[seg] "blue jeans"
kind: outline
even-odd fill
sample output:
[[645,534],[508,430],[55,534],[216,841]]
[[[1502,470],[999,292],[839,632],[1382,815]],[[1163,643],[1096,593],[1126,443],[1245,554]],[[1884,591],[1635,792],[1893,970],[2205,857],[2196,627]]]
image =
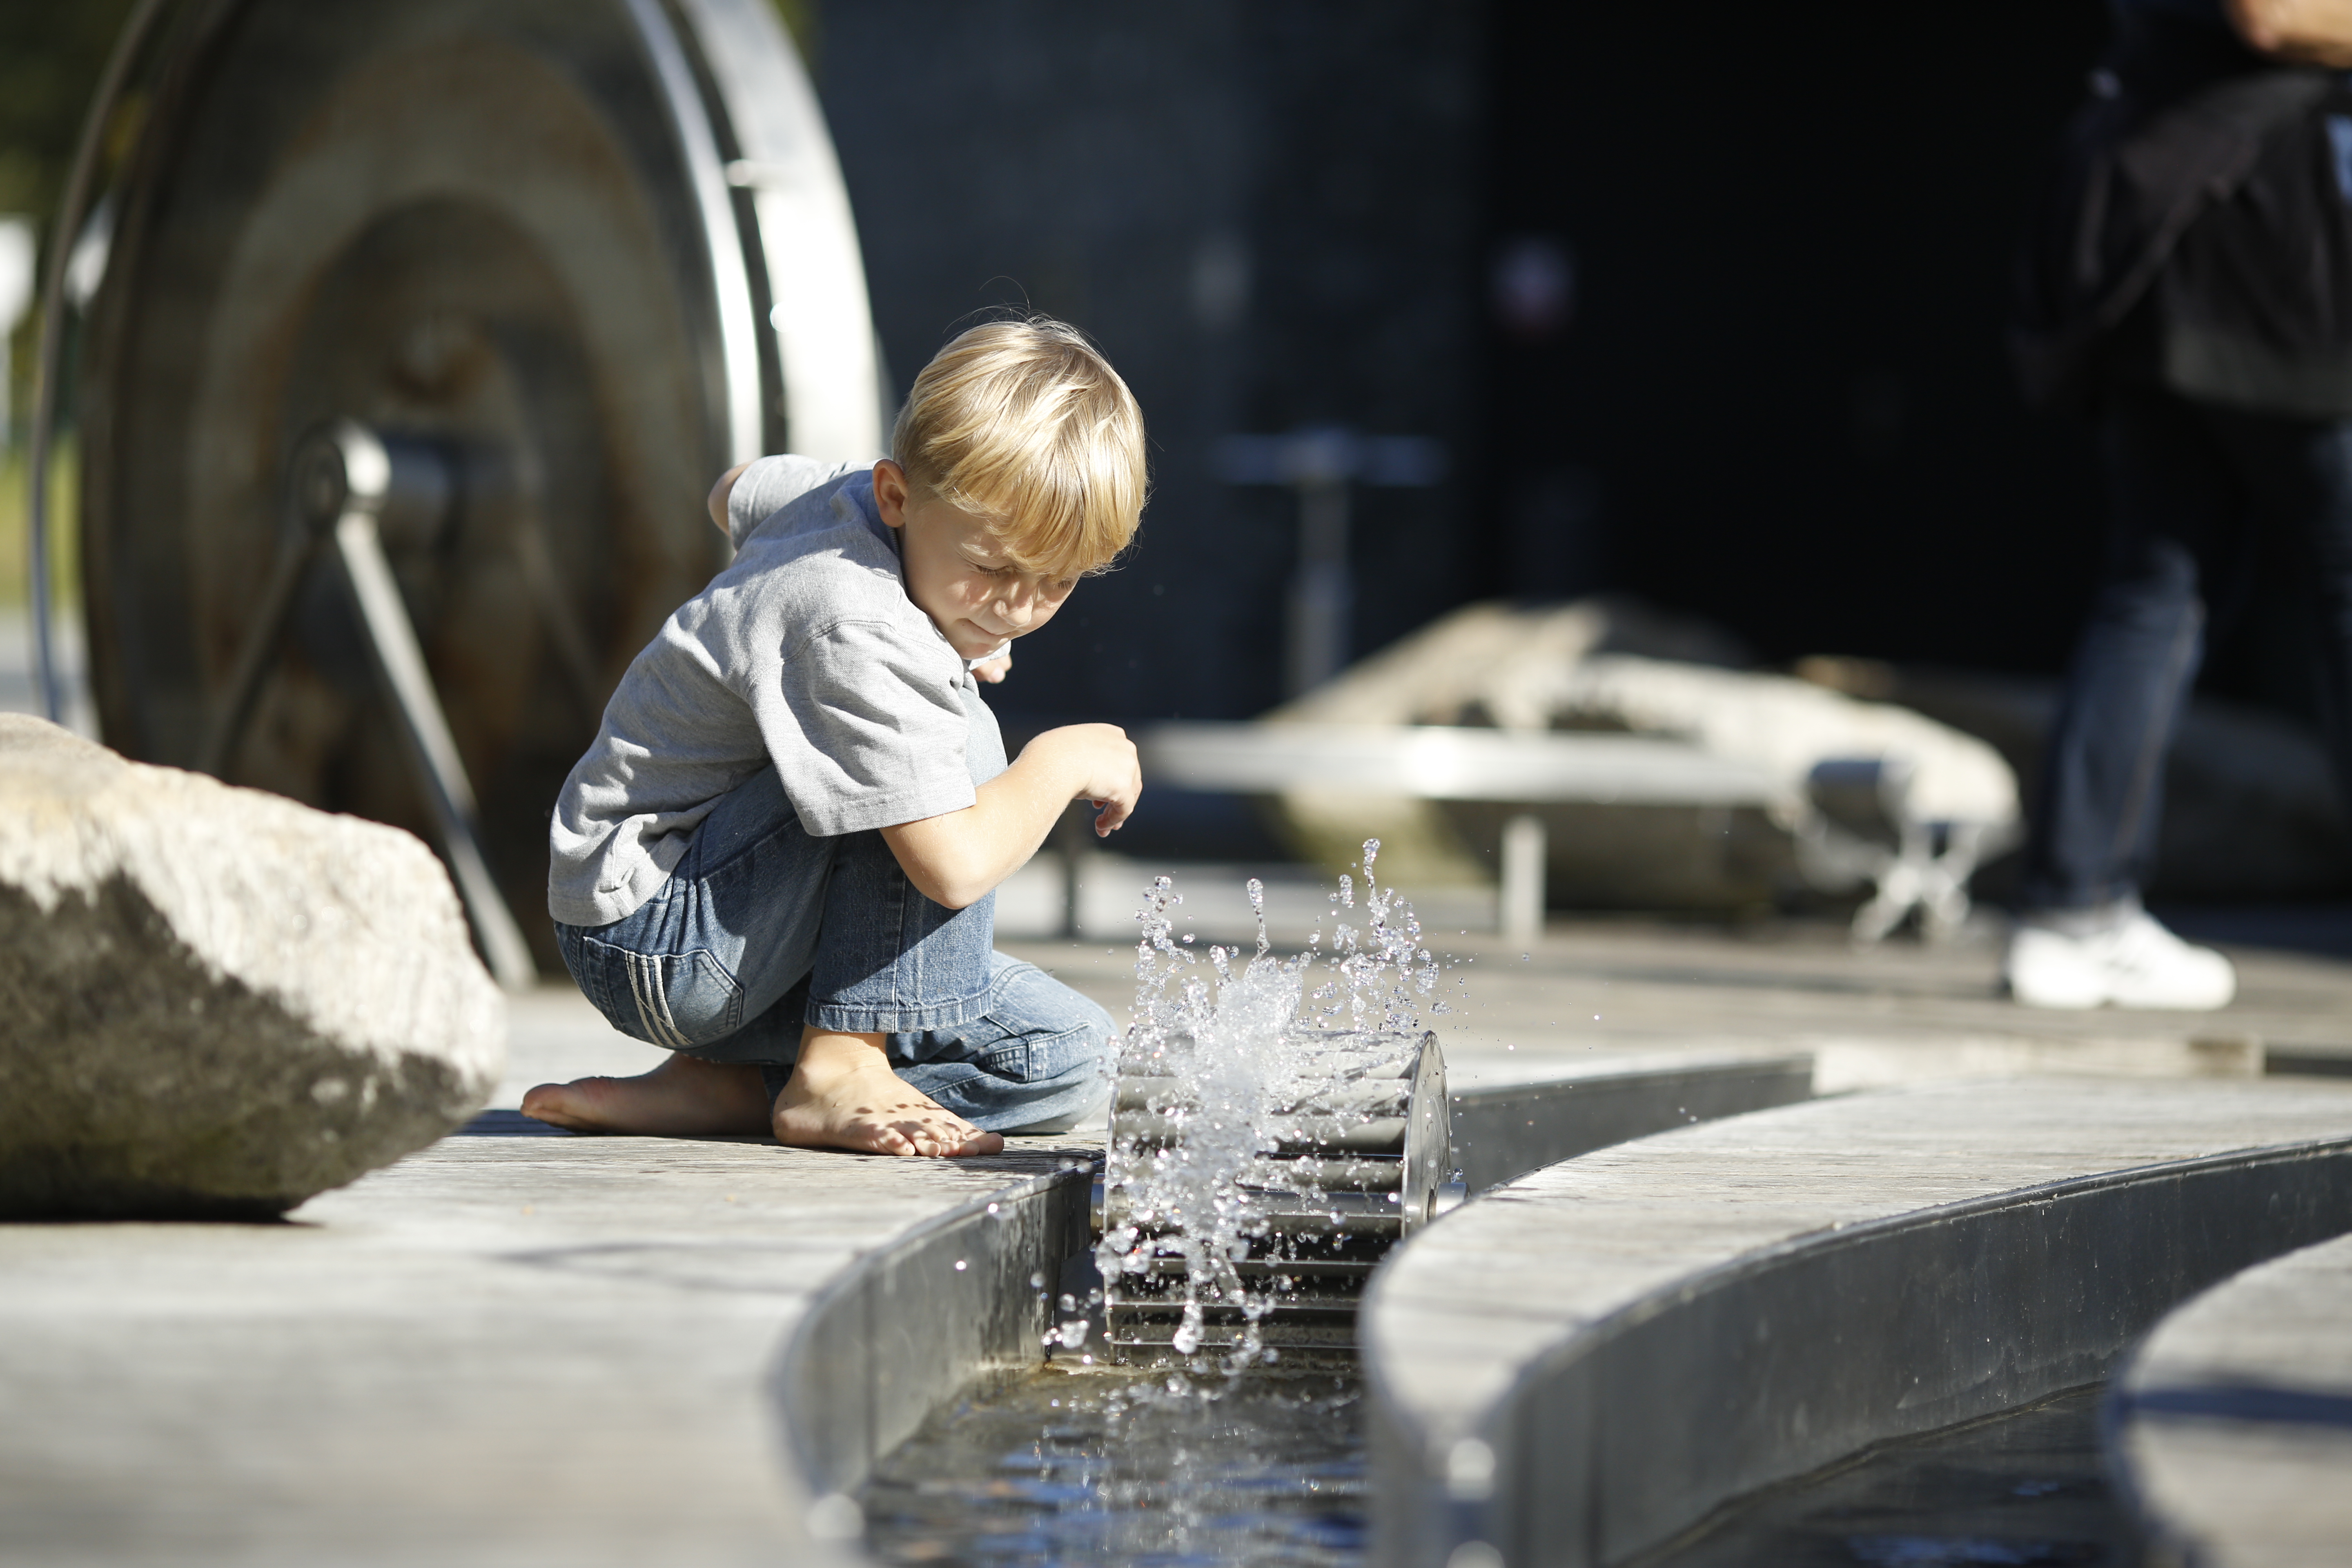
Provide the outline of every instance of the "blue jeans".
[[586,997],[622,1033],[709,1061],[761,1066],[772,1093],[790,1077],[804,1024],[829,1030],[883,1033],[893,1070],[910,1086],[985,1131],[1055,1131],[1072,1124],[1107,1098],[1113,1024],[1107,1011],[1034,967],[992,952],[993,894],[960,911],[930,902],[908,883],[878,830],[817,838],[803,829],[772,770],[764,768],[721,800],[701,824],[665,885],[634,913],[604,927],[555,926],[566,963]]
[[2136,899],[2151,870],[2161,817],[2163,768],[2178,719],[2202,659],[2209,604],[2226,620],[2244,606],[2256,548],[2278,549],[2317,599],[2322,716],[2339,786],[2351,778],[2352,693],[2352,424],[2257,414],[2197,403],[2161,391],[2117,392],[2103,417],[2101,457],[2111,514],[2107,559],[2042,764],[2027,854],[2025,897],[2029,910],[2089,910]]

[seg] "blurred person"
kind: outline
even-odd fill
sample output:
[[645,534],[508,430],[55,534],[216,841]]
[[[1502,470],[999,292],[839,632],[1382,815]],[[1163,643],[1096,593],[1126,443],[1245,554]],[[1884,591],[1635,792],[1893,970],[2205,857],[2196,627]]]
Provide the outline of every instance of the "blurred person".
[[525,1114],[579,1131],[664,1134],[771,1133],[782,1143],[901,1155],[983,1155],[1003,1148],[1002,1133],[1062,1131],[1104,1104],[1115,1026],[1105,1010],[1044,972],[992,951],[993,889],[1031,857],[1074,798],[1091,801],[1104,836],[1123,825],[1141,792],[1136,748],[1116,726],[1070,725],[1035,736],[1012,763],[976,682],[1004,678],[1011,640],[1045,626],[1084,576],[1108,568],[1134,535],[1146,490],[1143,419],[1124,381],[1074,328],[1043,319],[974,326],[946,345],[917,378],[893,433],[893,455],[866,469],[788,456],[761,458],[720,478],[709,504],[739,552],[634,661],[607,707],[598,737],[565,784],[551,825],[550,910],[567,965],[584,994],[618,1030],[676,1053],[646,1075],[537,1086],[523,1100]]
[[2061,174],[2028,255],[2014,350],[2029,398],[2093,417],[2109,517],[2106,557],[2047,748],[2027,852],[2024,903],[2002,964],[2010,994],[2032,1006],[2217,1009],[2233,998],[2236,974],[2225,956],[2179,941],[2141,907],[2160,822],[2163,770],[2177,721],[2201,663],[2210,606],[2240,613],[2256,549],[2284,550],[2320,608],[2323,718],[2338,778],[2352,799],[2352,0],[2111,0],[2113,39],[2063,147]]

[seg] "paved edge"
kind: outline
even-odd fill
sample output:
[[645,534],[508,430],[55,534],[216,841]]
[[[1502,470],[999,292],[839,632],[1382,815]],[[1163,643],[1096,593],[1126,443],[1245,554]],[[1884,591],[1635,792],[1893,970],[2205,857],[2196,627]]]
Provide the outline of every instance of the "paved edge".
[[[1079,1163],[1066,1171],[1029,1179],[927,1221],[865,1255],[815,1295],[780,1353],[772,1380],[791,1455],[812,1497],[845,1498],[864,1483],[873,1466],[938,1411],[964,1396],[976,1378],[1040,1363],[1065,1265],[1092,1247],[1089,1211],[1095,1165]],[[1790,1102],[1810,1095],[1812,1058],[1799,1055],[1610,1069],[1576,1083],[1547,1080],[1467,1089],[1451,1097],[1457,1152],[1491,1184],[1551,1161],[1670,1127]]]
[[2103,1445],[2110,1474],[2148,1538],[2150,1566],[2255,1564],[2276,1568],[2340,1564],[2352,1536],[2352,1498],[2342,1483],[2352,1464],[2352,1235],[2294,1251],[2238,1273],[2166,1315],[2117,1376],[2104,1413]]
[[1065,1171],[1029,1179],[927,1221],[867,1253],[815,1295],[784,1345],[772,1378],[790,1454],[812,1495],[832,1509],[863,1482],[875,1461],[908,1437],[933,1412],[961,1398],[980,1375],[1039,1363],[1064,1262],[1091,1247],[1088,1214],[1095,1163],[1075,1161]]
[[1617,1143],[1684,1126],[1811,1099],[1815,1062],[1811,1054],[1789,1055],[1611,1069],[1577,1079],[1543,1080],[1462,1089],[1451,1095],[1453,1155],[1469,1192],[1478,1194],[1536,1169]]
[[[1597,1568],[1641,1558],[1704,1526],[1718,1510],[1764,1487],[1816,1471],[1878,1442],[1978,1418],[2102,1379],[2138,1335],[2175,1302],[2252,1264],[2352,1228],[2352,1134],[2173,1161],[2046,1183],[1786,1238],[1668,1280],[1554,1339],[1471,1421],[1468,1436],[1446,1443],[1397,1399],[1378,1346],[1366,1330],[1374,1564],[1559,1564]],[[1674,1194],[1650,1194],[1650,1224],[1672,1228]],[[1886,1394],[1906,1372],[1913,1386],[1897,1399]]]

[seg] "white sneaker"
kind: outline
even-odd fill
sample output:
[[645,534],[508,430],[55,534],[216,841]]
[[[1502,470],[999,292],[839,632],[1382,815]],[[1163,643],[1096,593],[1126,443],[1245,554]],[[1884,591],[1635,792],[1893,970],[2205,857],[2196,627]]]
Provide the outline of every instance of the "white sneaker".
[[2085,934],[2074,934],[2030,921],[2020,923],[2011,935],[2001,973],[2011,996],[2026,1005],[2051,1008],[2089,1008],[2110,1003],[2124,1007],[2181,1010],[2213,1010],[2228,1005],[2235,994],[2233,964],[2221,953],[2183,942],[2142,910],[2135,910],[2110,929]]

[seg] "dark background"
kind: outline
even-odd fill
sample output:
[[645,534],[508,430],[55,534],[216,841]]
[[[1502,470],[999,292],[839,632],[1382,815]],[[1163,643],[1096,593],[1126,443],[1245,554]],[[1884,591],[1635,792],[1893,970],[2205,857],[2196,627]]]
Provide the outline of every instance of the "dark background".
[[[1209,470],[1210,442],[1225,432],[1278,432],[1312,420],[1443,438],[1473,479],[1486,443],[1478,279],[1484,237],[1486,37],[1478,7],[1374,1],[1345,5],[1199,1],[1180,5],[1108,7],[1069,0],[958,5],[929,0],[853,0],[823,6],[816,70],[857,214],[881,335],[899,386],[978,309],[1009,302],[1064,316],[1095,334],[1140,398],[1150,431],[1157,492],[1127,568],[1083,587],[1057,623],[1023,642],[1014,678],[991,698],[1009,716],[1243,716],[1277,700],[1280,597],[1294,548],[1294,504],[1284,491],[1226,488]],[[1376,646],[1490,588],[1486,531],[1470,489],[1368,492],[1359,500],[1359,650]]]
[[[813,57],[856,208],[880,329],[900,385],[970,312],[1010,302],[1065,314],[1095,334],[1134,384],[1151,425],[1158,490],[1129,565],[1083,588],[1062,621],[1024,642],[1019,671],[993,698],[1010,719],[1247,716],[1278,700],[1279,600],[1294,546],[1289,497],[1218,484],[1207,463],[1215,436],[1325,421],[1444,440],[1454,476],[1443,489],[1358,493],[1356,652],[1368,652],[1468,599],[1623,589],[1731,626],[1768,662],[1822,651],[2031,672],[2061,667],[2096,554],[2098,519],[2083,430],[2027,416],[2011,387],[2001,342],[2010,259],[2044,152],[2077,97],[2105,24],[2097,0],[2012,1],[1953,14],[1847,4],[1822,6],[1217,3],[1113,9],[1070,0],[836,0],[814,6]],[[1496,286],[1531,249],[1573,279],[1560,310],[1505,310]]]
[[[1216,437],[1327,422],[1443,441],[1452,474],[1440,489],[1357,493],[1353,651],[1365,654],[1471,599],[1622,590],[1724,623],[1769,664],[1820,651],[2037,674],[2061,668],[2095,563],[2099,523],[2084,430],[2027,416],[2011,387],[2000,342],[2011,254],[2046,149],[2075,99],[2105,25],[2100,0],[2004,0],[1954,15],[1844,3],[1795,9],[1386,0],[1198,0],[1158,7],[1051,0],[775,0],[813,65],[851,187],[888,364],[900,387],[951,331],[992,307],[1024,305],[1066,316],[1098,337],[1144,402],[1158,487],[1138,550],[1024,647],[1016,677],[993,696],[1016,730],[1068,718],[1243,717],[1279,700],[1280,605],[1296,543],[1291,497],[1219,482],[1208,461]],[[47,214],[84,100],[127,0],[0,0],[0,207]],[[2206,688],[2301,710],[2290,637],[2269,617],[2220,641]],[[1509,304],[1532,259],[1549,295]]]

